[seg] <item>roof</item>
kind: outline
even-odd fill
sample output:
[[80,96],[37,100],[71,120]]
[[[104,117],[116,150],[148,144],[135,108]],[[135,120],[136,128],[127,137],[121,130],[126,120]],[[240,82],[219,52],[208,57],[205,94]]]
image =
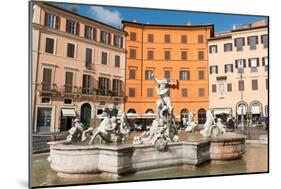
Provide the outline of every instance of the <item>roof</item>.
[[91,18],[87,17],[71,11],[60,7],[54,5],[48,2],[40,2],[44,5],[60,10],[71,14],[77,16],[88,20],[92,22],[95,22],[99,24],[103,25],[112,29],[117,30],[121,32],[126,33],[124,30],[120,29],[104,23]]
[[259,26],[255,27],[243,28],[239,29],[231,30],[231,32],[237,32],[251,30],[261,29],[264,28],[268,28],[268,25],[264,25],[266,26]]
[[214,24],[197,25],[178,25],[162,24],[147,24],[134,22],[132,21],[122,20],[122,24],[132,24],[146,26],[150,26],[165,27],[185,27],[190,28],[205,27],[214,27]]

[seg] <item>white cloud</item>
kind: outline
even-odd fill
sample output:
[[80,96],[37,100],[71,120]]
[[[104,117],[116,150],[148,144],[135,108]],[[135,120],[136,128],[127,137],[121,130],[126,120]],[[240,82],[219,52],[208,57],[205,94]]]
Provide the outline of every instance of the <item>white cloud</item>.
[[97,20],[113,26],[119,27],[121,24],[122,19],[121,16],[120,12],[119,12],[116,10],[112,11],[108,9],[102,7],[92,6],[90,9],[91,12],[90,12]]

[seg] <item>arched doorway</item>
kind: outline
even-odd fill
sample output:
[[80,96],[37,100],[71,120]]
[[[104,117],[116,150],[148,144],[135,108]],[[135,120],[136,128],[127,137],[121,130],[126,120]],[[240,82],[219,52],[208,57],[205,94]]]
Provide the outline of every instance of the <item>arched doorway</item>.
[[155,112],[151,109],[147,109],[145,113],[153,113]]
[[188,113],[188,109],[185,108],[181,110],[180,114],[181,124],[182,126],[186,126],[186,125],[189,120],[188,121],[189,114]]
[[200,125],[205,124],[206,120],[206,110],[202,108],[198,110],[198,124]]
[[91,113],[92,109],[91,111],[91,105],[88,103],[84,103],[81,107],[81,122],[85,125],[83,126],[88,127],[90,126]]
[[248,104],[247,106],[246,102],[239,102],[236,107],[237,121],[238,126],[241,127],[242,120],[242,116],[243,116],[244,124],[245,126],[247,122],[247,108]]
[[256,126],[258,123],[259,118],[262,116],[262,105],[259,101],[255,101],[251,103],[250,106],[250,111],[249,109],[251,117],[250,118],[251,122],[251,126]]
[[127,113],[136,113],[136,110],[134,109],[129,109]]

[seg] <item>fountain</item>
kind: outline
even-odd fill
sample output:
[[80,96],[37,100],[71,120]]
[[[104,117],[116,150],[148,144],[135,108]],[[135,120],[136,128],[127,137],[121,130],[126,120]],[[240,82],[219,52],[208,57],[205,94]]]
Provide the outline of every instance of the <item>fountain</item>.
[[[126,113],[123,113],[119,123],[116,115],[112,115],[111,111],[107,108],[103,109],[104,118],[99,127],[95,129],[91,128],[84,130],[82,124],[76,119],[74,126],[70,129],[68,138],[63,141],[53,142],[49,142],[50,148],[50,154],[48,158],[51,168],[56,171],[59,177],[76,178],[92,177],[96,174],[100,174],[113,177],[120,177],[124,175],[131,174],[141,171],[187,165],[196,166],[210,160],[225,160],[241,158],[245,151],[245,137],[241,135],[226,133],[219,119],[216,124],[210,109],[207,113],[207,118],[204,129],[201,131],[202,137],[197,140],[190,140],[180,141],[176,127],[172,104],[169,95],[169,88],[167,79],[158,80],[153,77],[157,85],[156,90],[160,98],[157,102],[157,117],[153,122],[152,126],[149,131],[145,131],[139,136],[135,137],[132,144],[126,143],[126,138],[129,133]],[[196,125],[193,121],[193,115],[191,115],[190,129],[188,131],[194,131]]]

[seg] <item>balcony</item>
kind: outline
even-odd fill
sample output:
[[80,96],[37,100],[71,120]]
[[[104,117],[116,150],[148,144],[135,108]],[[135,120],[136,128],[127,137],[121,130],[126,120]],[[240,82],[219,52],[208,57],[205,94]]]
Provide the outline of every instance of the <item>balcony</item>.
[[123,91],[114,91],[102,89],[90,88],[81,88],[81,95],[89,96],[100,97],[107,97],[105,98],[110,97],[110,98],[113,97],[119,97],[123,98],[124,96],[124,95]]
[[42,82],[39,87],[40,96],[41,95],[56,95],[59,91],[59,90],[56,84],[46,83],[44,83]]
[[79,88],[76,86],[68,85],[64,85],[62,88],[62,94],[65,95],[78,95],[79,93]]

